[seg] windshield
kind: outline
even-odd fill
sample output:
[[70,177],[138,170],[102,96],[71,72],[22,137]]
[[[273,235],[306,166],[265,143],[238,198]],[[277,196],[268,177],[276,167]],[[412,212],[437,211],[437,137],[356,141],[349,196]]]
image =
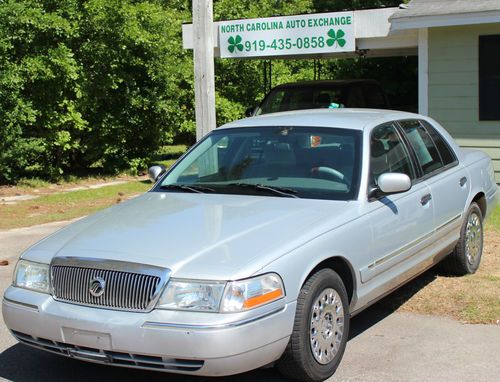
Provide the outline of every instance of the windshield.
[[295,87],[277,89],[270,92],[255,113],[257,115],[285,111],[324,108],[333,108],[346,107],[347,99],[347,87],[341,86],[336,87],[332,86],[323,88],[315,86],[311,87]]
[[219,193],[342,200],[351,200],[357,196],[360,172],[361,131],[345,129],[308,127],[252,127],[244,128],[215,130],[198,144],[166,174],[153,191]]

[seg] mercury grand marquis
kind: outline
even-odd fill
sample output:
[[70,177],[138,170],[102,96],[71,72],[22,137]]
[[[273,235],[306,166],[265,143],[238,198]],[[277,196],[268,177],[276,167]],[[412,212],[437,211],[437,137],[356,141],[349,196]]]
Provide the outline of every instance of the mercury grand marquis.
[[447,271],[459,275],[472,274],[479,268],[483,243],[483,220],[494,208],[496,187],[491,159],[482,152],[460,149],[450,136],[434,119],[414,114],[381,110],[331,109],[270,114],[226,124],[207,135],[167,171],[155,166],[149,170],[156,182],[148,193],[80,220],[37,243],[22,254],[17,264],[12,285],[6,290],[2,304],[4,320],[14,337],[25,344],[75,359],[126,367],[207,376],[236,374],[273,363],[285,375],[303,381],[321,381],[332,375],[341,361],[348,337],[350,318],[391,291],[441,261]]

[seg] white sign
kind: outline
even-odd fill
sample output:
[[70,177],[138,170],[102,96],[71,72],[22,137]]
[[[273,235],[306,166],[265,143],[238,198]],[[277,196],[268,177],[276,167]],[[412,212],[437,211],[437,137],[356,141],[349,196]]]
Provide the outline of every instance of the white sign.
[[230,58],[288,55],[319,54],[337,52],[348,52],[355,51],[354,18],[354,12],[338,12],[281,17],[275,17],[256,19],[226,21],[219,23],[219,42],[221,57]]

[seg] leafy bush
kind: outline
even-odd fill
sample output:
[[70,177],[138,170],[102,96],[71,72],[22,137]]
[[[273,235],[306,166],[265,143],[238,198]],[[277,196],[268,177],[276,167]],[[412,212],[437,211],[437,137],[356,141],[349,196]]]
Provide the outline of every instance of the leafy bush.
[[189,16],[184,10],[166,6],[160,1],[91,0],[84,2],[76,0],[57,1],[51,0],[6,0],[0,4],[0,183],[14,182],[23,177],[39,177],[54,179],[64,174],[84,172],[91,167],[101,167],[108,172],[143,166],[160,145],[170,142],[178,127],[192,120],[192,68],[189,52],[183,50],[181,44],[181,19]]

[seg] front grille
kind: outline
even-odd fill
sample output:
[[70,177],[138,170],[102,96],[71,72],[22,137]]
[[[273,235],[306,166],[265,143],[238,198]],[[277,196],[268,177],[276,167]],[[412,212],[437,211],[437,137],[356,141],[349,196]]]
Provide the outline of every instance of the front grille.
[[[114,261],[93,261],[88,259],[78,260],[71,258],[64,258],[53,261],[51,268],[52,292],[55,299],[76,304],[114,309],[141,312],[152,310],[156,298],[167,280],[168,270],[159,268]],[[92,285],[97,279],[101,289],[101,295],[91,294]]]
[[154,356],[102,350],[58,342],[42,338],[34,337],[30,335],[15,331],[11,331],[20,342],[28,345],[65,356],[78,359],[115,365],[136,368],[154,370],[192,372],[199,370],[204,364],[204,360],[195,360],[172,358],[166,358]]

